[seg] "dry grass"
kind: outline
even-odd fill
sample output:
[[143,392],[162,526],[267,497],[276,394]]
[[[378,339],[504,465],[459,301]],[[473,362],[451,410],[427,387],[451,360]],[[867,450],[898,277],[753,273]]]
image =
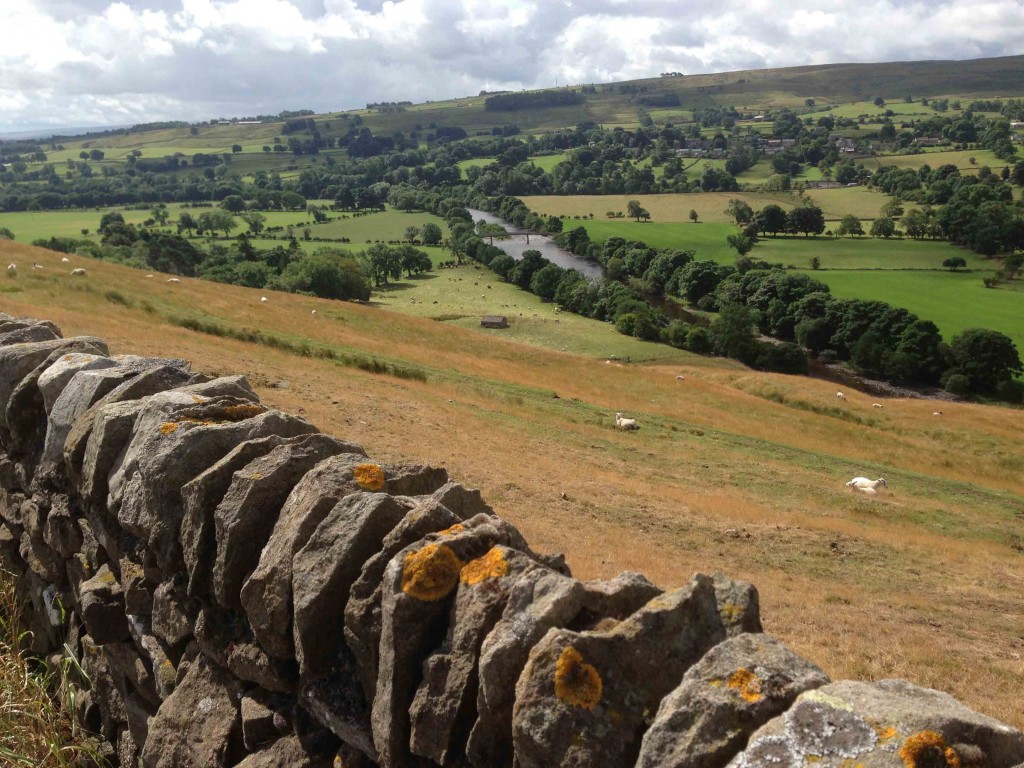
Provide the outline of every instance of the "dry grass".
[[[12,575],[0,570],[0,764],[14,768],[58,768],[106,764],[98,754],[95,742],[75,723],[73,690],[66,684],[67,673],[74,663],[68,656],[59,669],[50,668],[25,654],[26,639],[22,624],[21,601]],[[75,664],[74,669],[81,675],[81,670]]]
[[[129,269],[71,258],[90,271],[85,281],[54,274],[18,275],[16,293],[0,293],[0,311],[45,317],[58,323],[68,335],[87,332],[108,339],[113,351],[184,357],[205,373],[246,373],[269,406],[300,412],[327,432],[358,442],[381,461],[413,461],[445,466],[456,480],[481,489],[488,501],[541,551],[563,550],[580,578],[610,577],[626,569],[639,570],[666,588],[686,582],[694,571],[721,570],[759,585],[766,628],[838,678],[899,676],[948,691],[980,711],[1024,727],[1024,559],[1021,526],[1024,503],[1024,410],[943,402],[939,419],[929,401],[889,399],[882,410],[871,408],[873,399],[844,387],[848,400],[837,405],[835,384],[804,378],[756,373],[701,358],[700,364],[609,365],[583,356],[509,342],[494,335],[376,308],[274,293],[264,306],[257,291],[187,280],[172,286]],[[283,338],[420,366],[427,381],[398,379],[233,339],[195,333],[169,324],[166,317],[191,313],[236,328],[258,328]],[[873,498],[850,494],[842,485],[852,475],[886,476],[892,491]],[[640,420],[639,433],[621,433],[611,426],[615,410]],[[103,294],[114,287],[129,303],[111,303]],[[34,250],[30,258],[50,265],[55,256]],[[23,247],[0,243],[0,259]]]

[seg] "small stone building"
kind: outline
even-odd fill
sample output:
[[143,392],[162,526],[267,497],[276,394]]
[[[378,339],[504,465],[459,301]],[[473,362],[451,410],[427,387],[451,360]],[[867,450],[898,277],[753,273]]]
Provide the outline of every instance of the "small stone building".
[[506,316],[494,315],[483,316],[481,320],[481,326],[488,328],[508,328],[508,320]]

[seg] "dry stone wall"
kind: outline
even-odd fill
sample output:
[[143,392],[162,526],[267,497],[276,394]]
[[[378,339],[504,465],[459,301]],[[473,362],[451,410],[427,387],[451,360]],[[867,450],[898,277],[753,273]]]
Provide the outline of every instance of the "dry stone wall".
[[1010,768],[1024,761],[1024,733],[969,710],[945,694],[897,681],[832,683],[822,671],[761,631],[757,591],[722,575],[697,575],[682,588],[664,591],[634,572],[605,581],[575,580],[561,557],[538,553],[474,491],[452,482],[442,468],[374,463],[359,446],[324,434],[301,418],[265,408],[243,377],[204,377],[182,360],[113,355],[98,337],[64,338],[51,322],[0,317],[0,563],[16,576],[28,601],[32,651],[44,657],[70,652],[80,660],[78,716],[104,740],[110,764],[145,768],[315,766],[526,768],[609,766],[704,768],[813,765],[907,768]]

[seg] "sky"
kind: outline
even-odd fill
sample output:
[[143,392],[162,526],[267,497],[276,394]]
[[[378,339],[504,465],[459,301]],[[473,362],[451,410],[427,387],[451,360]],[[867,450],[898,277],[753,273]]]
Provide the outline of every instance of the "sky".
[[121,125],[162,120],[197,120],[275,114],[285,109],[342,110],[380,101],[428,101],[476,94],[481,90],[515,89],[642,78],[673,70],[688,74],[808,64],[934,59],[964,59],[1024,53],[1024,0],[785,0],[534,0],[21,0],[0,0],[0,132],[66,127]]

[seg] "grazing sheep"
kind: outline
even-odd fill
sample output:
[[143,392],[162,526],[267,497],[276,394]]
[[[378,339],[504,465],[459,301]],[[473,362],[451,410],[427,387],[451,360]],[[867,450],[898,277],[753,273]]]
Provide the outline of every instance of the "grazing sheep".
[[888,487],[887,482],[883,477],[876,480],[869,480],[868,478],[859,476],[854,478],[845,485],[853,490],[859,491],[870,494],[876,494],[876,487]]
[[621,413],[617,412],[615,416],[615,423],[618,428],[624,430],[635,430],[639,429],[639,425],[635,419],[631,419],[623,418]]
[[155,275],[153,274],[148,274],[147,273],[146,278],[154,278]]
[[260,298],[261,303],[265,303],[268,301],[267,297],[264,296]]
[[168,278],[167,282],[170,283],[180,283],[180,279],[175,277],[170,277],[172,278]]
[[685,380],[686,377],[685,376],[680,374],[675,377],[677,381],[681,381]]
[[317,314],[317,310],[313,309],[311,312],[311,315],[315,316]]
[[69,273],[73,276],[85,276],[87,271],[83,268],[75,268]]
[[872,406],[874,408],[882,408],[885,407],[881,404],[877,403],[873,403]]
[[845,400],[846,398],[845,394],[842,392],[837,392],[836,395],[837,399],[841,400]]
[[33,262],[31,266],[31,269],[35,270],[42,269],[45,267],[44,266],[35,262]]
[[932,416],[941,416],[943,415],[941,411],[940,411],[933,412]]
[[15,263],[10,263],[7,267],[7,273],[9,277],[15,277],[17,272],[17,267]]
[[61,263],[70,263],[70,259],[69,259],[66,257],[62,257],[61,259]]

